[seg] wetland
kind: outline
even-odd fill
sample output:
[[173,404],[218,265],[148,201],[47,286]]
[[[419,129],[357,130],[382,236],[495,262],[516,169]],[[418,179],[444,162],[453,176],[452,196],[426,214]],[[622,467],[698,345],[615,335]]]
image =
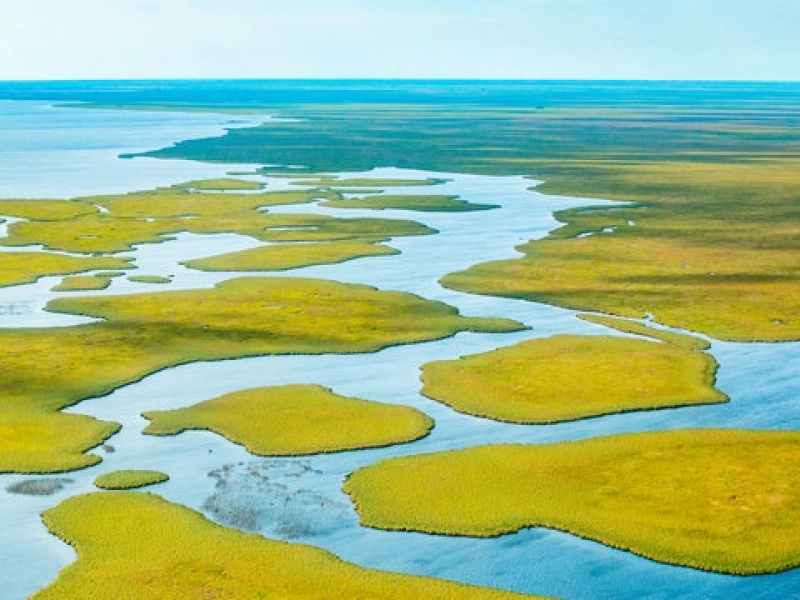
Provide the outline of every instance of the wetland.
[[[361,82],[348,91],[331,82],[327,101],[355,93],[373,101],[343,112],[335,102],[280,103],[267,81],[244,101],[252,117],[231,126],[225,107],[180,85],[186,102],[172,105],[151,91],[69,92],[107,107],[52,108],[74,126],[76,146],[90,123],[111,140],[127,127],[150,127],[154,135],[137,149],[120,146],[95,160],[129,173],[145,166],[135,180],[55,176],[37,187],[36,168],[9,170],[22,156],[0,157],[5,234],[0,249],[2,366],[2,584],[12,597],[80,597],[90,590],[117,597],[143,567],[157,594],[244,593],[270,585],[297,590],[325,578],[327,596],[353,597],[356,588],[377,597],[513,597],[513,592],[551,597],[785,597],[800,588],[794,530],[797,409],[796,197],[799,111],[790,85],[717,86],[712,107],[705,87],[620,84],[597,90],[591,85],[491,84],[476,102],[460,102],[470,86],[442,83],[448,102],[424,96],[400,105],[384,87]],[[269,583],[254,577],[252,549],[284,575]],[[41,114],[41,101],[15,100],[9,114],[21,121]],[[150,533],[120,530],[118,514],[134,515]],[[123,489],[155,484],[147,493],[96,492],[97,487]],[[163,526],[167,521],[186,525],[172,536]],[[124,562],[130,554],[147,558],[138,566]],[[380,131],[378,147],[363,136]]]

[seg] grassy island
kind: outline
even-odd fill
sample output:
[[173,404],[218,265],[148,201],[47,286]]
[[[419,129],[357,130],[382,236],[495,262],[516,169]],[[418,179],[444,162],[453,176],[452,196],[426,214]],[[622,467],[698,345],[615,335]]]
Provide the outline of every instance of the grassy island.
[[80,468],[97,463],[100,457],[83,454],[116,432],[119,425],[72,414],[62,414],[59,410],[86,398],[101,395],[163,368],[196,361],[227,359],[259,355],[301,353],[310,354],[371,352],[393,345],[445,338],[464,330],[492,332],[520,330],[522,325],[505,319],[467,318],[459,315],[455,308],[405,293],[380,291],[370,287],[319,280],[287,278],[250,278],[226,281],[209,290],[179,291],[113,296],[59,298],[48,303],[48,310],[95,317],[103,321],[68,328],[0,329],[0,392],[3,402],[0,419],[0,472],[54,472]]
[[471,203],[456,196],[448,195],[388,195],[372,195],[360,198],[344,199],[334,199],[325,201],[322,205],[338,208],[366,209],[379,210],[393,209],[426,212],[466,212],[496,209],[498,205]]
[[91,597],[131,600],[139,598],[168,598],[175,600],[206,598],[302,598],[312,600],[425,599],[438,600],[507,600],[533,597],[428,578],[381,572],[362,568],[340,560],[331,553],[309,546],[276,541],[226,528],[211,522],[198,513],[154,495],[137,492],[96,493],[71,498],[44,513],[43,518],[49,530],[76,549],[78,560],[63,570],[52,584],[32,596],[32,600],[67,600]]
[[265,246],[206,258],[187,261],[182,264],[192,268],[205,271],[271,271],[286,270],[315,265],[340,263],[362,257],[395,255],[400,252],[386,245],[361,242],[344,242],[327,242],[294,244],[288,243]]
[[112,278],[98,274],[98,275],[75,276],[63,278],[61,282],[50,289],[56,292],[75,292],[80,291],[103,290],[110,286]]
[[130,268],[130,259],[107,257],[78,257],[42,252],[1,252],[0,257],[0,286],[9,286],[32,283],[45,276],[62,275],[69,275],[103,269],[123,269]]
[[152,422],[143,433],[155,435],[174,435],[187,430],[211,430],[238,444],[244,445],[249,452],[260,456],[303,455],[384,446],[416,440],[428,434],[434,422],[421,412],[409,407],[389,405],[336,395],[329,389],[313,385],[289,385],[278,387],[260,388],[231,393],[184,409],[148,412],[142,415]]
[[170,477],[165,473],[154,470],[120,470],[103,474],[97,477],[94,482],[95,486],[101,489],[108,490],[127,490],[136,489],[167,481]]
[[728,398],[713,387],[717,365],[711,356],[675,345],[659,342],[610,336],[557,335],[546,339],[535,339],[485,353],[461,358],[457,360],[428,363],[422,367],[423,394],[468,414],[516,423],[545,424],[621,412],[723,402]]
[[724,430],[678,430],[621,435],[542,445],[498,445],[387,460],[354,472],[345,485],[366,525],[386,529],[409,530],[448,535],[495,536],[529,527],[546,527],[565,531],[666,563],[731,574],[756,574],[782,571],[800,566],[800,498],[795,481],[800,462],[800,432]]

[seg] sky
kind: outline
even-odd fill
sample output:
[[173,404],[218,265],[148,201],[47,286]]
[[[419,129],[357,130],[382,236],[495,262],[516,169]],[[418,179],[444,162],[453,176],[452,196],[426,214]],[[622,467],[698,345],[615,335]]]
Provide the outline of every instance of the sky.
[[130,78],[455,78],[800,80],[800,0],[0,0],[0,80]]

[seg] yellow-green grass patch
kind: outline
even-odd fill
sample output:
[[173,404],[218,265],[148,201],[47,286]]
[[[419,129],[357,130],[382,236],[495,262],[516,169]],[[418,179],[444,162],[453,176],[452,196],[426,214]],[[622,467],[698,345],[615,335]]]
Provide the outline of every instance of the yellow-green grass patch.
[[168,277],[157,275],[129,275],[126,279],[131,282],[135,283],[156,284],[169,284],[172,280]]
[[508,347],[451,361],[431,362],[422,367],[423,394],[464,413],[508,422],[538,424],[559,422],[623,412],[725,402],[728,398],[713,387],[717,365],[712,356],[671,344],[611,336],[558,335],[547,338],[530,340]]
[[74,276],[63,278],[61,282],[50,289],[56,292],[68,292],[81,291],[102,290],[108,288],[111,283],[111,278],[99,275]]
[[171,187],[182,189],[204,190],[215,191],[232,191],[239,190],[246,191],[263,189],[266,184],[259,182],[234,178],[217,178],[213,179],[194,180],[174,185]]
[[38,200],[33,199],[29,200],[0,200],[0,215],[38,221],[52,221],[67,220],[82,216],[99,213],[98,208],[81,202],[55,199]]
[[129,268],[131,259],[106,257],[78,257],[42,252],[1,252],[0,257],[0,286],[10,286],[35,282],[40,278],[45,276],[68,275],[101,269],[124,269]]
[[155,470],[117,470],[100,475],[94,481],[94,485],[100,489],[109,490],[127,490],[136,489],[160,483],[166,482],[169,478],[167,474],[163,472]]
[[339,263],[362,257],[394,255],[400,253],[396,249],[383,245],[360,242],[348,242],[315,242],[295,244],[288,243],[265,246],[212,257],[187,261],[182,264],[191,268],[206,271],[270,271],[285,270],[314,265]]
[[651,327],[639,322],[604,315],[590,314],[581,314],[577,317],[583,320],[626,333],[648,337],[668,343],[695,350],[705,350],[710,347],[710,343],[698,337]]
[[323,204],[327,206],[339,208],[368,209],[378,210],[393,209],[427,212],[462,212],[488,210],[498,208],[498,205],[471,203],[453,195],[373,195],[360,198],[327,200]]
[[542,445],[498,445],[387,460],[352,473],[344,488],[351,495],[365,525],[394,530],[410,530],[449,535],[496,536],[528,527],[546,527],[567,532],[666,563],[731,574],[755,574],[776,572],[800,566],[800,489],[795,481],[800,464],[800,432],[725,430],[678,430],[621,435]]
[[96,463],[100,458],[82,454],[101,443],[117,430],[118,425],[57,411],[86,398],[99,396],[163,368],[203,360],[218,360],[270,354],[310,354],[372,352],[392,345],[442,339],[463,330],[492,332],[520,330],[522,325],[505,319],[463,318],[453,307],[405,293],[380,291],[370,287],[319,280],[287,278],[251,278],[226,281],[209,290],[176,291],[118,296],[59,298],[48,303],[48,310],[97,317],[104,321],[66,328],[0,329],[0,401],[0,471],[44,472],[74,469]]
[[208,430],[216,432],[231,441],[244,446],[250,453],[262,456],[302,455],[377,447],[413,441],[427,435],[433,426],[433,420],[411,407],[384,404],[336,395],[330,389],[312,385],[288,385],[246,390],[229,394],[179,410],[146,412],[142,415],[152,422],[143,433],[155,435],[175,435],[187,430]]
[[184,506],[171,503],[155,495],[138,492],[96,493],[71,498],[44,513],[43,520],[50,531],[72,546],[78,554],[77,561],[63,570],[51,585],[31,597],[36,600],[100,597],[127,600],[142,598],[168,598],[172,600],[208,598],[297,598],[324,600],[408,599],[469,600],[495,600],[530,597],[524,595],[415,576],[388,573],[365,569],[343,561],[327,551],[309,546],[270,540],[260,536],[223,528]]

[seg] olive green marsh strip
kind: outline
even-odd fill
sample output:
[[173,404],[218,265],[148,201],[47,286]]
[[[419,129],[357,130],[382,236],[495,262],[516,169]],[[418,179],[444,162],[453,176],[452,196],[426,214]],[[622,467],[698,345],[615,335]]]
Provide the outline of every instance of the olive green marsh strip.
[[186,507],[168,502],[155,495],[135,492],[96,493],[71,498],[44,513],[42,518],[49,530],[74,548],[78,555],[76,562],[62,570],[53,583],[31,597],[36,600],[65,600],[93,597],[124,600],[138,598],[167,598],[174,600],[205,598],[306,598],[310,600],[402,599],[463,600],[507,600],[535,597],[429,578],[369,570],[343,561],[327,551],[309,546],[276,541],[222,527]]
[[322,205],[338,208],[368,209],[379,210],[393,209],[426,212],[466,212],[488,210],[500,207],[496,205],[471,203],[456,196],[448,195],[399,195],[388,194],[384,195],[373,195],[360,198],[326,200]]
[[265,246],[206,258],[191,260],[181,263],[188,267],[204,271],[273,271],[286,270],[308,266],[339,263],[363,257],[397,255],[399,251],[388,246],[372,243],[343,241],[341,242],[311,242],[296,244],[288,243]]
[[355,503],[364,525],[384,529],[482,537],[503,535],[529,527],[545,527],[564,531],[662,562],[716,572],[744,575],[778,572],[800,566],[800,496],[795,478],[800,465],[800,432],[697,429],[639,433],[541,445],[496,445],[385,460],[352,473],[344,487]]
[[290,385],[277,387],[258,388],[229,394],[178,410],[145,412],[143,416],[152,422],[142,433],[156,435],[175,435],[187,430],[211,430],[235,443],[243,445],[250,453],[263,456],[300,455],[378,447],[413,441],[427,435],[433,427],[433,421],[421,412],[409,407],[371,402],[361,399],[339,396],[329,389],[313,385]]

